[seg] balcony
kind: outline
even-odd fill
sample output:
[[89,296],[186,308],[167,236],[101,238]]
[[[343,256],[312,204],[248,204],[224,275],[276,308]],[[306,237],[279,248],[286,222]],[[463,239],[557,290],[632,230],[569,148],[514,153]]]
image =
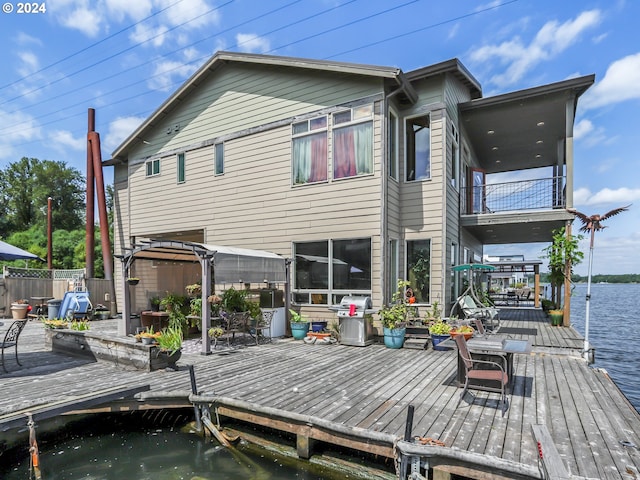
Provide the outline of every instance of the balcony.
[[561,228],[573,216],[565,210],[566,204],[564,192],[565,177],[554,177],[499,183],[480,184],[461,190],[461,214],[460,225],[485,245],[499,244],[550,242],[553,230]]
[[547,178],[499,183],[493,183],[478,185],[461,189],[461,215],[500,213],[505,212],[536,210],[565,209],[566,205],[564,192],[565,180],[564,176]]

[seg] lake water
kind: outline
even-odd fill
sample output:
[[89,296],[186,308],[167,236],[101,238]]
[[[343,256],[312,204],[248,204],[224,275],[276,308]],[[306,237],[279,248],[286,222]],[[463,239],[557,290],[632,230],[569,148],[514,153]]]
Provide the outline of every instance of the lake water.
[[[595,366],[605,369],[637,410],[640,411],[640,382],[637,376],[640,371],[640,350],[637,346],[640,336],[640,323],[638,319],[640,312],[640,284],[591,284],[589,343],[596,349]],[[571,301],[571,320],[576,329],[584,335],[587,284],[577,284],[573,291]]]

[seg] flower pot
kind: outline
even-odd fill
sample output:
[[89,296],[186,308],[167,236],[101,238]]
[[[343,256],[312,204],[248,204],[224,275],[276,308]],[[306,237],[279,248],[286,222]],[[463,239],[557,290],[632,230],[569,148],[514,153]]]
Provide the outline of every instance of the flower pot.
[[151,337],[141,337],[142,343],[145,345],[151,345],[155,343],[155,338]]
[[447,335],[437,334],[431,334],[432,343],[434,350],[441,351],[445,351],[450,350],[450,347],[446,347],[440,346],[440,344],[450,338],[450,335],[446,334]]
[[293,338],[299,340],[304,339],[307,335],[310,326],[308,322],[290,322],[291,330]]
[[12,316],[13,319],[23,319],[27,318],[29,304],[12,304],[11,308]]
[[327,321],[312,321],[311,324],[311,331],[314,332],[320,332],[327,328]]
[[406,327],[397,328],[391,329],[392,328],[383,327],[384,343],[387,348],[397,349],[402,348],[405,339]]
[[557,311],[551,310],[549,313],[550,318],[552,326],[562,326],[563,324],[563,312],[561,311]]
[[466,333],[452,332],[451,335],[454,339],[456,335],[460,335],[464,336],[465,340],[468,340],[473,337],[473,332]]
[[99,320],[105,320],[109,319],[110,313],[110,311],[106,310],[95,310],[94,315],[94,319]]
[[127,279],[127,283],[130,285],[137,285],[139,283],[139,279]]

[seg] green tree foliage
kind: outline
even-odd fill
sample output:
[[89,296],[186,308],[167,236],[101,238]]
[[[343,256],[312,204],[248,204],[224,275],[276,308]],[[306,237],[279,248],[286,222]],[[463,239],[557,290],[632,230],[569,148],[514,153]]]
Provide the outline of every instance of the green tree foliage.
[[23,157],[20,161],[9,164],[4,170],[0,171],[0,197],[2,204],[0,211],[4,235],[26,230],[35,225],[46,226],[47,218],[48,198],[52,197],[52,229],[74,230],[82,227],[84,220],[84,200],[85,184],[83,176],[78,170],[66,166],[65,162],[54,161]]
[[584,257],[584,253],[579,250],[578,243],[583,237],[580,235],[567,238],[565,227],[553,231],[552,244],[547,247],[543,250],[543,257],[549,260],[548,267],[549,271],[548,276],[549,281],[554,289],[552,289],[552,299],[556,304],[560,304],[560,288],[563,284],[565,279],[565,268],[568,262],[570,266],[570,272],[569,281],[573,272],[573,268],[581,262]]

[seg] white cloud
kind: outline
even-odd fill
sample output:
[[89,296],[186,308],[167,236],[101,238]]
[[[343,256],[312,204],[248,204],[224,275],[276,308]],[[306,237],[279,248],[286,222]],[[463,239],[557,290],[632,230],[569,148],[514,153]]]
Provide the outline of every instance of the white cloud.
[[624,187],[616,189],[605,188],[597,192],[593,193],[587,188],[582,187],[574,191],[574,204],[579,211],[581,206],[589,206],[615,204],[614,207],[627,205],[636,201],[640,200],[640,188],[632,189]]
[[18,153],[17,146],[22,143],[25,143],[42,138],[41,131],[34,118],[26,114],[19,112],[7,112],[0,110],[0,160],[15,160]]
[[640,99],[640,52],[623,58],[612,63],[608,68],[603,79],[588,90],[581,99],[581,106],[586,109],[595,108],[635,99]]
[[103,18],[99,13],[97,8],[93,7],[80,6],[76,9],[63,15],[60,22],[65,26],[69,28],[75,29],[80,31],[89,37],[96,37],[100,32]]
[[42,41],[38,38],[34,37],[23,32],[20,32],[15,38],[15,42],[18,44],[23,46],[31,44],[41,46],[43,45]]
[[137,0],[133,1],[129,0],[105,0],[104,2],[107,10],[113,19],[118,21],[122,21],[127,17],[137,21],[142,19],[151,14],[153,3],[149,0]]
[[34,53],[27,51],[23,51],[17,54],[21,63],[17,68],[18,73],[22,76],[28,76],[39,69],[39,61],[37,57]]
[[160,61],[162,62],[157,62],[153,73],[148,82],[149,87],[156,90],[168,91],[176,87],[175,83],[180,83],[189,76],[197,69],[197,65],[191,65],[185,62],[171,61]]
[[207,1],[201,0],[192,0],[181,2],[175,2],[175,0],[156,0],[158,7],[165,8],[172,3],[177,3],[168,9],[163,14],[168,24],[173,26],[182,24],[189,21],[189,28],[198,28],[212,24],[217,25],[220,21],[220,14],[218,9],[213,8]]
[[586,119],[582,119],[574,125],[574,129],[573,130],[574,134],[574,138],[577,139],[583,138],[589,133],[593,132],[594,128],[593,124],[590,120]]
[[256,34],[237,34],[236,37],[237,46],[239,47],[240,51],[250,53],[265,53],[270,50],[270,43],[268,39],[264,37],[261,37]]
[[79,138],[74,138],[71,132],[64,130],[54,130],[48,134],[48,135],[53,147],[60,151],[65,152],[69,149],[79,151],[86,150],[86,137],[82,136]]
[[143,24],[138,24],[130,35],[130,39],[135,43],[140,43],[146,46],[152,45],[158,47],[162,45],[166,39],[166,33],[168,29],[167,27],[162,25],[157,27],[154,27]]
[[597,10],[591,10],[580,13],[575,19],[567,21],[561,24],[555,20],[546,23],[538,32],[530,44],[526,45],[519,36],[496,45],[486,45],[471,53],[471,59],[474,63],[484,64],[495,59],[502,65],[506,66],[505,71],[490,78],[491,82],[501,87],[511,85],[519,81],[536,66],[542,62],[554,58],[579,40],[585,31],[599,24],[601,20],[601,13]]
[[114,151],[128,136],[132,134],[135,130],[145,119],[144,117],[129,116],[127,117],[119,117],[109,123],[108,132],[103,138],[102,145],[104,149],[110,152]]

